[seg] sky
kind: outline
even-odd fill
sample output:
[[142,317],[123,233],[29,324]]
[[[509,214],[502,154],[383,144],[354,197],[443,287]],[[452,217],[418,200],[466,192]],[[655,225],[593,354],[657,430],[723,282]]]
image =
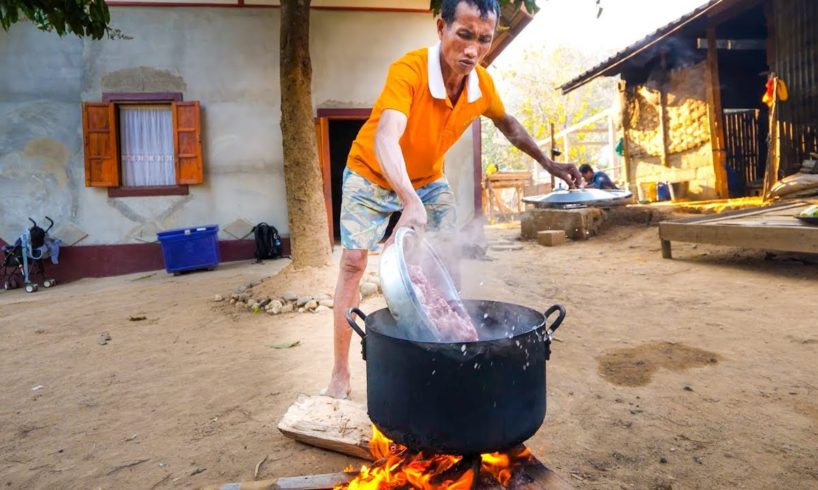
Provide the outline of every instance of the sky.
[[594,59],[601,60],[703,4],[708,0],[600,0],[604,13],[597,19],[597,8],[595,0],[536,0],[540,10],[532,21],[493,64],[502,71],[517,60],[525,49],[542,48],[550,50],[563,44],[598,56]]

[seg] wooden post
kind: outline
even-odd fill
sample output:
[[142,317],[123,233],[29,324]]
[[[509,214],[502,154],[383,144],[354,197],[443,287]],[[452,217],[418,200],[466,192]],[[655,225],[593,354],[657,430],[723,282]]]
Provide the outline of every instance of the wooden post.
[[[551,160],[555,160],[554,147],[555,149],[555,132],[554,123],[551,121],[550,126],[551,149],[550,156]],[[553,192],[555,187],[555,178],[553,174],[551,174],[550,177],[551,188],[551,192]]]
[[662,257],[665,259],[672,259],[672,253],[671,242],[668,240],[661,240],[661,245]]
[[666,52],[662,51],[660,55],[660,66],[661,70],[659,88],[659,120],[660,142],[660,159],[662,166],[669,167],[668,154],[668,137],[666,123],[666,117],[667,94],[666,90],[667,74],[667,57]]
[[707,54],[707,75],[708,117],[709,121],[716,191],[719,198],[724,199],[729,197],[726,166],[726,154],[724,146],[723,113],[721,104],[719,76],[715,26],[709,26],[707,30],[708,47]]
[[334,246],[334,226],[332,200],[331,179],[331,164],[329,142],[329,119],[326,117],[318,117],[316,120],[316,137],[318,148],[318,153],[319,161],[322,171],[324,202],[327,216],[330,247]]
[[780,140],[778,115],[777,92],[777,77],[775,73],[771,73],[769,79],[773,81],[774,85],[774,93],[772,102],[769,111],[768,148],[763,185],[763,191],[762,196],[764,200],[769,200],[772,187],[778,180],[778,175],[780,163]]
[[610,148],[611,168],[612,173],[613,171],[613,178],[616,180],[620,178],[621,173],[621,169],[617,164],[616,141],[614,123],[612,111],[607,118],[608,124],[608,140]]
[[627,91],[627,82],[621,79],[618,84],[621,118],[623,144],[622,165],[624,172],[624,178],[632,192],[636,193],[636,180],[635,169],[632,170],[629,153],[629,141],[628,137],[629,123]]

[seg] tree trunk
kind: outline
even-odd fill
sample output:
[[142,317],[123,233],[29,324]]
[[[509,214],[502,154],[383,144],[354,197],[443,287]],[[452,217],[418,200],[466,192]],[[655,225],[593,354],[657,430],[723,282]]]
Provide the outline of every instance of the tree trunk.
[[280,65],[281,121],[285,179],[289,220],[289,231],[293,264],[295,268],[325,265],[329,263],[331,251],[327,238],[329,233],[323,193],[322,174],[318,157],[311,94],[311,63],[309,51],[309,30],[310,0],[281,0],[280,40]]

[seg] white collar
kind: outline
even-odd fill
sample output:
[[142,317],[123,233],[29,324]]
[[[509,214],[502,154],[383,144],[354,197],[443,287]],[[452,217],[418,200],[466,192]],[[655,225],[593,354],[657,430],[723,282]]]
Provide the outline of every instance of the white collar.
[[[434,98],[445,100],[447,98],[447,94],[443,78],[440,60],[440,42],[428,48],[428,71],[429,87],[431,94]],[[479,79],[475,68],[468,74],[467,89],[467,99],[468,103],[472,103],[481,98],[482,94],[479,85]]]

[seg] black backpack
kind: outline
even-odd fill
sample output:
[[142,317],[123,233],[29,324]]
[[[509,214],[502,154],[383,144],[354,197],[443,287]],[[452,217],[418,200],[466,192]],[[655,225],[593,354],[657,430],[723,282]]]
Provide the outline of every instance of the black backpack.
[[276,259],[282,257],[281,240],[280,235],[275,227],[263,222],[253,227],[256,250],[255,254],[256,262],[260,262],[264,259]]

